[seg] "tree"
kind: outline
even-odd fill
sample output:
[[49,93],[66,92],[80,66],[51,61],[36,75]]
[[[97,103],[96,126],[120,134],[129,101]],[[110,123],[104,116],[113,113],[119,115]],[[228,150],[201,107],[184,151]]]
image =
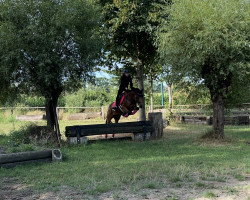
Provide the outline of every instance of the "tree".
[[[58,99],[63,90],[71,90],[80,86],[82,81],[86,78],[94,65],[101,47],[100,38],[98,38],[98,33],[97,29],[100,25],[100,13],[98,7],[90,0],[69,0],[59,1],[47,0],[43,1],[37,0],[27,2],[25,1],[8,0],[0,2],[0,23],[1,34],[5,36],[0,38],[0,66],[5,66],[10,73],[8,75],[17,89],[23,93],[35,93],[44,96],[46,100],[46,110],[47,126],[51,128],[55,127],[57,117],[55,113],[55,108],[57,107]],[[15,70],[9,70],[13,65]],[[4,45],[9,48],[3,49]]]
[[230,87],[225,99],[227,108],[232,108],[239,107],[243,106],[243,103],[249,103],[250,97],[250,86],[249,88],[250,72],[247,77],[247,74],[243,79],[239,80],[237,77],[233,77],[232,83],[233,83],[231,87]]
[[172,67],[172,66],[168,64],[164,64],[166,65],[163,65],[163,68],[162,72],[163,70],[161,77],[162,81],[165,81],[167,85],[169,97],[169,107],[170,111],[171,111],[173,103],[173,83],[176,78],[174,77],[176,77],[173,72]]
[[17,39],[13,31],[14,31],[10,23],[1,21],[1,12],[0,14],[0,104],[4,105],[6,102],[11,103],[12,101],[16,96],[17,92],[15,86],[14,88],[14,83],[13,78],[11,75],[16,69],[17,61],[13,55],[16,52],[12,52],[13,47],[15,46],[15,42]]
[[199,0],[188,1],[182,0],[176,0],[170,12],[170,23],[164,27],[165,30],[160,33],[159,40],[159,47],[161,55],[166,58],[166,61],[172,65],[177,70],[189,77],[204,83],[210,92],[211,99],[213,103],[213,136],[217,138],[224,138],[224,100],[227,93],[233,83],[232,79],[243,79],[250,71],[249,61],[250,57],[249,32],[250,32],[249,19],[250,5],[248,1],[228,0],[209,0],[211,1]]
[[153,105],[154,105],[153,101],[153,97],[154,87],[153,89],[154,84],[154,80],[157,80],[162,72],[162,68],[160,64],[155,63],[155,65],[148,66],[145,71],[146,71],[147,77],[150,83],[150,100],[151,104],[150,108],[152,112],[153,110]]
[[[138,80],[139,89],[144,89],[144,71],[146,66],[150,66],[155,62],[157,54],[157,49],[155,43],[155,33],[160,23],[159,23],[158,19],[161,15],[162,7],[168,5],[169,1],[163,0],[158,1],[146,0],[141,1],[129,0],[118,0],[112,2],[108,1],[103,8],[105,22],[104,23],[105,48],[104,52],[106,57],[107,65],[113,65],[114,62],[118,62],[135,68]],[[145,101],[143,107],[140,111],[140,120],[146,120],[145,109]]]

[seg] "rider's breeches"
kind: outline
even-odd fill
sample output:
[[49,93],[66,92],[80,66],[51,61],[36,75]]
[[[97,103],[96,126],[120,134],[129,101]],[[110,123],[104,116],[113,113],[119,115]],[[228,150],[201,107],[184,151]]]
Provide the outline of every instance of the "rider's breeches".
[[116,106],[118,106],[120,102],[120,96],[124,90],[123,88],[119,88],[118,93],[116,99]]

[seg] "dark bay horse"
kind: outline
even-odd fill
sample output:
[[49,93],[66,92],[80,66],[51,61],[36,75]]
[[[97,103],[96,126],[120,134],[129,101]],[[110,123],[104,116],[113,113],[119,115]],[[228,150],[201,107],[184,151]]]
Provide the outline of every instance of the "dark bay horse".
[[106,124],[111,123],[111,121],[114,117],[115,121],[115,123],[118,123],[119,120],[122,115],[127,117],[129,115],[133,114],[133,110],[134,111],[136,112],[139,108],[137,106],[138,103],[141,107],[141,103],[143,102],[143,90],[137,89],[139,88],[134,88],[133,90],[129,90],[124,94],[124,98],[121,104],[119,105],[117,110],[115,111],[112,110],[113,104],[113,103],[109,105],[107,113]]

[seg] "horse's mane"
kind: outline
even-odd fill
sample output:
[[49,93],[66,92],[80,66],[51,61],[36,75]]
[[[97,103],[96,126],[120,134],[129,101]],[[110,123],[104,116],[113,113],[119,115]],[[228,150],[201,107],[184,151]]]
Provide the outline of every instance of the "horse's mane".
[[132,90],[128,90],[126,91],[127,93],[128,94],[133,92],[137,94],[142,94],[142,90],[141,90],[138,88],[133,88]]

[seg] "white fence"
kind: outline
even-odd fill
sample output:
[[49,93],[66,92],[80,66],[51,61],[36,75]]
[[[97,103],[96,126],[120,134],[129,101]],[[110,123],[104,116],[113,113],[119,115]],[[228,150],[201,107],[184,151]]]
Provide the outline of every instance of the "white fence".
[[[29,121],[33,116],[34,120],[35,121],[44,119],[43,114],[45,117],[46,113],[46,108],[44,107],[0,107],[0,111],[5,111],[9,110],[11,115],[15,116],[17,120]],[[101,106],[103,107],[57,107],[56,110],[58,117],[59,118],[60,118],[60,114],[66,110],[66,113],[71,113],[72,115],[75,113],[91,113],[98,112],[102,118],[103,120],[105,117],[105,106]],[[33,112],[35,111],[39,111],[39,113],[37,114],[29,114],[27,115],[28,112]]]

